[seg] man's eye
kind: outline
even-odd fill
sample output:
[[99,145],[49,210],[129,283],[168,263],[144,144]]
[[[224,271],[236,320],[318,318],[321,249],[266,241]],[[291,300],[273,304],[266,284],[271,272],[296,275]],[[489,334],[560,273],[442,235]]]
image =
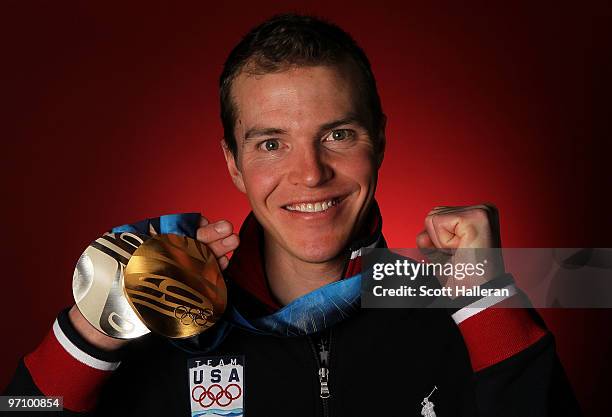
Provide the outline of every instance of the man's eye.
[[348,139],[354,136],[354,131],[349,129],[337,129],[339,130],[334,130],[329,134],[328,139],[334,141],[341,141],[347,139]]
[[260,144],[260,148],[267,151],[274,151],[279,149],[280,145],[279,141],[276,139],[269,139],[264,141]]

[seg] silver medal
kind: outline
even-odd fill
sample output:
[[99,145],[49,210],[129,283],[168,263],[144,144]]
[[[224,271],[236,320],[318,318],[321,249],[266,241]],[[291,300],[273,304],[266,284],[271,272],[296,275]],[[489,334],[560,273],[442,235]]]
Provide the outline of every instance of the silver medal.
[[150,237],[145,235],[125,232],[123,233],[107,233],[90,244],[78,260],[73,276],[73,295],[78,308],[91,325],[106,335],[121,339],[133,339],[150,332],[133,310],[124,293],[124,271],[132,255]]

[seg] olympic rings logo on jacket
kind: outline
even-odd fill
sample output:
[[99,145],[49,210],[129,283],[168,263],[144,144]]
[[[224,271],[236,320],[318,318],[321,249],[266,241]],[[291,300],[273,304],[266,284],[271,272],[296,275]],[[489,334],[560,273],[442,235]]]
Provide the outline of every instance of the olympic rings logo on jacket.
[[213,384],[208,387],[208,389],[202,385],[196,385],[192,390],[192,399],[200,404],[204,409],[216,404],[221,407],[229,406],[233,401],[239,398],[242,394],[242,389],[238,384],[232,383],[223,388],[220,384]]

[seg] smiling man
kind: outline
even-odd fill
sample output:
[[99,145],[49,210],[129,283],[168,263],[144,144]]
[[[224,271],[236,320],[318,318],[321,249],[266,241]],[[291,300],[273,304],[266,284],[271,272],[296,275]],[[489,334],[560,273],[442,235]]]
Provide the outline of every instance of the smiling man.
[[378,129],[372,133],[372,117],[359,98],[359,73],[347,63],[301,66],[290,63],[273,73],[257,76],[257,61],[247,62],[232,84],[228,105],[235,106],[235,131],[227,134],[224,149],[229,171],[236,186],[247,195],[255,216],[264,229],[265,258],[268,281],[274,295],[283,304],[340,278],[345,263],[344,250],[364,224],[373,204],[378,172],[384,151],[384,120],[377,120]]
[[[177,342],[150,334],[130,343],[106,337],[89,324],[75,307],[60,314],[50,336],[21,363],[8,394],[63,395],[65,407],[74,413],[94,410],[104,416],[118,411],[135,416],[188,415],[307,416],[414,415],[443,416],[517,416],[574,415],[579,413],[555,352],[552,336],[528,309],[461,308],[450,313],[443,309],[359,309],[361,249],[386,246],[381,232],[383,220],[374,197],[385,148],[385,119],[368,59],[348,34],[332,24],[308,16],[284,15],[270,19],[248,33],[229,55],[220,82],[221,116],[224,128],[223,148],[229,173],[236,187],[248,197],[252,210],[237,237],[228,221],[209,222],[202,216],[187,232],[208,245],[218,259],[228,285],[230,307],[221,322],[199,337]],[[426,217],[424,230],[415,238],[422,250],[499,247],[500,241],[496,210],[489,205],[466,207],[435,207]],[[148,232],[170,222],[167,217],[116,229]],[[501,263],[491,266],[484,281],[508,280]],[[478,301],[489,308],[495,304],[484,297]],[[74,379],[63,378],[68,371]]]

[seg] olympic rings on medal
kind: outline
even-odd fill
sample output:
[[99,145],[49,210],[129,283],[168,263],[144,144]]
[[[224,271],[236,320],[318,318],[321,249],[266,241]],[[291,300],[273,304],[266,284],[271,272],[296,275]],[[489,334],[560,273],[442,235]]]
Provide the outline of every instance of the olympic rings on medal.
[[[208,408],[216,403],[218,406],[223,407],[230,405],[234,400],[239,398],[242,394],[242,388],[236,383],[228,384],[225,388],[218,384],[213,384],[207,388],[199,384],[192,389],[192,399],[200,404],[201,407]],[[197,397],[195,392],[201,390],[201,391]]]
[[174,313],[175,317],[184,325],[188,326],[194,323],[199,326],[203,326],[207,324],[208,318],[212,316],[213,312],[209,308],[204,309],[196,308],[189,308],[183,305],[175,307]]

